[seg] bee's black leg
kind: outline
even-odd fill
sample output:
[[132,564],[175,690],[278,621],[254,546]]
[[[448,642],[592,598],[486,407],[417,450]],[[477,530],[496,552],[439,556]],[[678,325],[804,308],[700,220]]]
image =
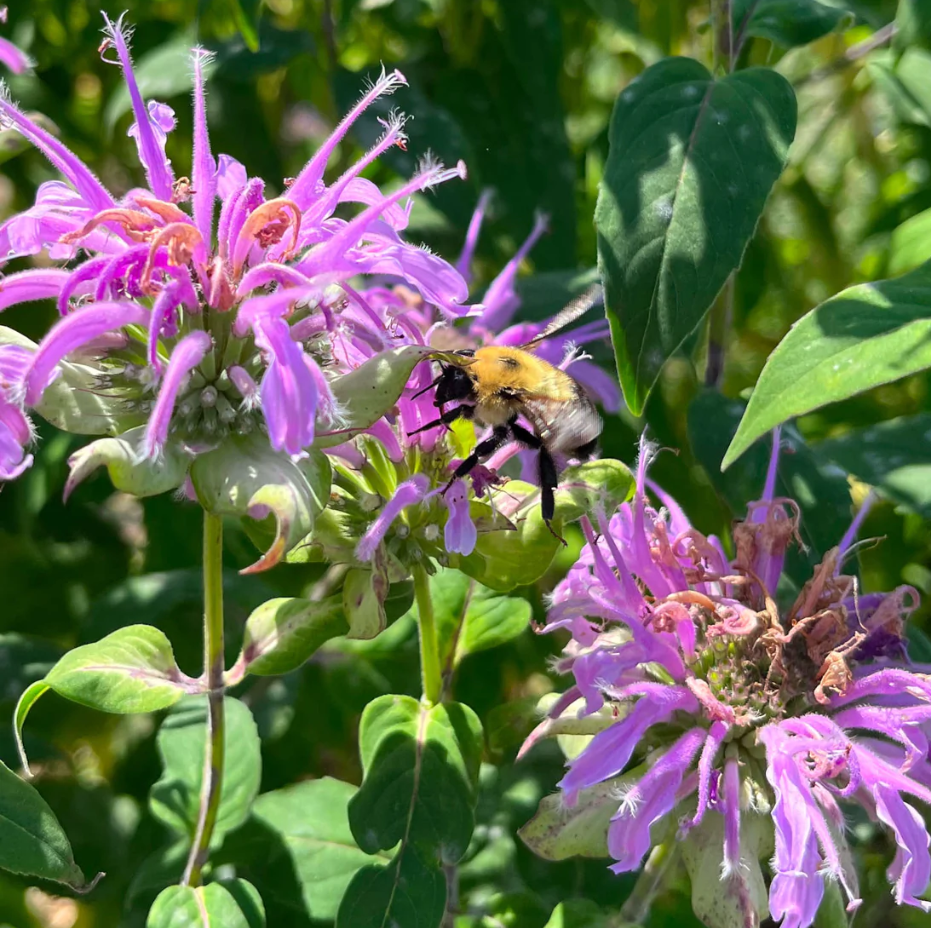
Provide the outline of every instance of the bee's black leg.
[[407,433],[408,437],[415,435],[434,427],[441,425],[448,425],[460,418],[471,419],[474,413],[474,407],[467,405],[460,405],[444,412],[439,418],[411,432]]
[[550,532],[566,547],[568,542],[553,530],[551,522],[555,515],[555,502],[554,491],[558,485],[558,476],[555,460],[538,436],[517,424],[513,422],[511,429],[514,439],[529,448],[538,450],[538,470],[541,493],[541,515]]
[[491,455],[510,438],[510,426],[500,426],[495,428],[491,436],[478,444],[471,455],[461,462],[443,491],[444,495],[456,480],[466,475],[478,465],[482,459]]
[[538,456],[539,477],[541,490],[541,514],[544,521],[551,534],[561,542],[563,546],[567,546],[567,541],[553,529],[551,523],[555,515],[555,502],[554,491],[558,485],[558,476],[555,462],[549,451],[541,444]]

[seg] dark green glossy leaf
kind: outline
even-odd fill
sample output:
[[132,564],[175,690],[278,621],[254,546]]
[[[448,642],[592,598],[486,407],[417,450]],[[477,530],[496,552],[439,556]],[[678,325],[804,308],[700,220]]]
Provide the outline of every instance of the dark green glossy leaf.
[[616,102],[610,128],[610,149],[595,216],[598,238],[599,265],[604,278],[607,307],[622,388],[630,410],[639,415],[664,363],[700,325],[728,276],[738,268],[771,189],[783,169],[796,126],[796,100],[787,80],[769,69],[748,69],[715,81],[703,66],[692,59],[670,58],[648,68],[621,93]]
[[911,271],[919,267],[931,258],[931,208],[910,217],[893,231],[889,245],[888,260],[888,274],[895,276]]
[[408,696],[383,696],[368,704],[361,719],[359,742],[365,774],[361,788],[349,803],[349,820],[355,840],[367,854],[390,849],[402,841],[452,863],[462,858],[472,834],[475,787],[483,744],[481,724],[470,708],[452,702],[429,708]]
[[761,436],[786,420],[931,367],[931,263],[901,278],[853,286],[814,308],[797,322],[767,360],[737,432],[723,460],[722,469],[728,467]]
[[783,47],[801,46],[817,40],[835,29],[846,18],[852,17],[843,9],[813,0],[734,0],[731,6],[736,49],[739,48],[745,38],[751,36],[766,38]]
[[927,517],[931,517],[931,413],[891,419],[873,426],[853,430],[843,435],[819,443],[815,448],[818,453],[834,461],[861,480],[879,489],[896,502]]
[[52,811],[34,787],[22,780],[0,762],[0,868],[16,873],[67,884],[79,890],[84,888],[84,875],[75,862],[69,841]]
[[[204,754],[206,739],[206,697],[188,697],[168,714],[158,733],[157,745],[163,768],[161,776],[150,790],[149,805],[153,815],[175,833],[187,836],[194,834],[199,808],[199,798],[204,769]],[[213,841],[218,844],[223,835],[245,822],[259,788],[262,767],[258,734],[250,710],[240,701],[231,697],[225,697],[225,752],[222,788]]]
[[386,867],[367,866],[357,873],[346,891],[336,919],[336,928],[385,928],[390,925],[399,928],[440,928],[446,905],[446,877],[438,865],[429,862],[413,849],[409,848]]
[[182,886],[172,886],[160,893],[151,907],[146,923],[146,928],[264,928],[266,923],[264,906],[257,890],[243,879],[226,882],[217,882],[198,887]]

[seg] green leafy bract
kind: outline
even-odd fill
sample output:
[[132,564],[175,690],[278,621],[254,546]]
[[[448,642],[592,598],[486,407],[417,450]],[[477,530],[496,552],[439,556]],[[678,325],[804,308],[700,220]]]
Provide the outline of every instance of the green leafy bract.
[[254,434],[246,437],[231,437],[215,450],[197,457],[191,468],[191,478],[198,501],[209,513],[263,520],[267,517],[274,522],[273,532],[258,531],[267,547],[261,558],[242,573],[255,573],[268,569],[278,563],[287,551],[311,533],[316,516],[325,508],[329,497],[331,470],[328,460],[322,452],[312,449],[304,459],[294,462],[286,455],[272,450],[265,435]]
[[851,287],[814,308],[797,322],[770,356],[760,376],[738,430],[721,464],[724,470],[745,452],[755,440],[786,420],[931,367],[931,262],[904,277]]
[[623,393],[632,412],[639,414],[665,362],[698,327],[730,274],[738,268],[770,191],[784,167],[796,125],[796,101],[789,82],[772,70],[753,68],[716,80],[695,60],[671,57],[648,68],[618,96],[609,129],[610,149],[595,214],[600,268],[604,279],[607,309]]
[[278,598],[270,600],[253,611],[246,624],[242,649],[237,666],[231,673],[247,673],[260,676],[287,673],[299,667],[326,641],[349,631],[341,598],[333,597],[321,603],[299,598]]

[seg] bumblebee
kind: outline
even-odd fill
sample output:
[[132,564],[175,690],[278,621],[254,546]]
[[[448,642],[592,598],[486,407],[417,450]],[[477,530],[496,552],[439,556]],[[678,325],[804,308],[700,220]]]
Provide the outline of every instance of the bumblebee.
[[[568,374],[531,353],[539,343],[571,324],[597,302],[601,295],[601,285],[596,285],[571,301],[534,339],[519,347],[489,346],[452,352],[462,361],[440,361],[441,373],[421,394],[435,387],[434,405],[441,410],[440,417],[410,434],[465,418],[492,429],[491,435],[478,443],[471,455],[461,462],[443,492],[510,440],[538,452],[538,470],[541,493],[541,514],[551,534],[565,542],[550,526],[555,514],[554,492],[558,485],[557,456],[588,460],[594,452],[602,427],[601,416],[580,384]],[[531,431],[518,421],[522,418],[531,426]],[[455,402],[459,404],[446,411],[445,405]]]

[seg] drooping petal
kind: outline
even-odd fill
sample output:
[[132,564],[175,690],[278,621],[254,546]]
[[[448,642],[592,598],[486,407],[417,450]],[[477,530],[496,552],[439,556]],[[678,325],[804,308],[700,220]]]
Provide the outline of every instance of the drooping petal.
[[883,784],[876,784],[873,789],[878,818],[895,834],[897,848],[895,857],[888,871],[888,878],[893,882],[896,902],[920,907],[926,912],[931,911],[931,902],[916,897],[926,891],[931,880],[931,855],[929,851],[929,836],[926,824],[917,810],[903,801],[898,791]]
[[212,346],[211,336],[202,331],[194,331],[185,336],[178,343],[172,352],[165,375],[160,386],[158,396],[147,425],[142,445],[142,452],[145,458],[152,459],[158,456],[168,436],[170,421],[177,397],[186,377],[203,359]]
[[292,455],[299,455],[313,443],[318,395],[315,380],[306,363],[303,349],[292,339],[289,326],[283,319],[264,316],[253,321],[252,327],[256,344],[265,354],[267,367],[260,386],[260,395],[263,414],[268,427],[270,443],[275,450],[283,450]]
[[23,270],[0,279],[0,311],[20,303],[57,297],[70,276],[72,272],[51,268]]
[[25,403],[29,406],[35,406],[44,390],[55,377],[55,368],[66,355],[103,334],[131,324],[146,325],[148,321],[148,310],[138,304],[117,302],[104,302],[94,304],[60,319],[43,339],[38,348],[25,378]]

